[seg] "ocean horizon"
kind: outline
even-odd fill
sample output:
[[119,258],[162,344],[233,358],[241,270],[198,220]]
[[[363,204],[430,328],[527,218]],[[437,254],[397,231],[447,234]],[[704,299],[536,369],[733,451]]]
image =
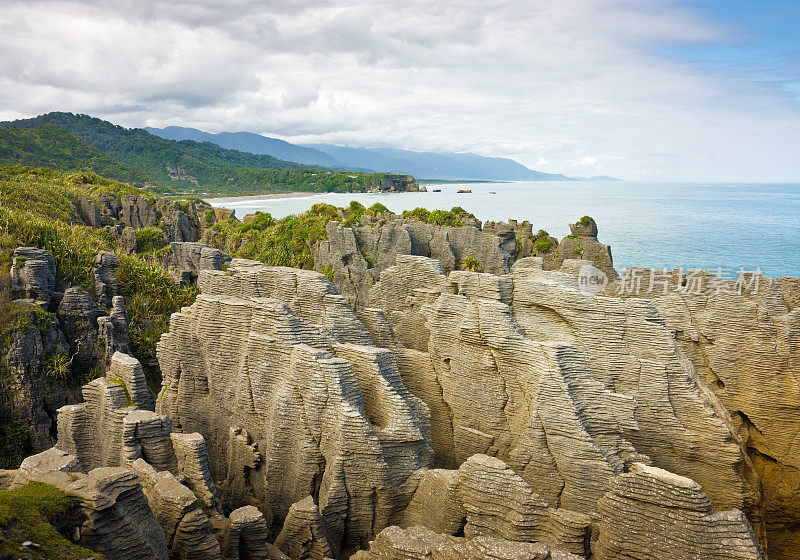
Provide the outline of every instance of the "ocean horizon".
[[[211,204],[233,209],[239,219],[256,211],[269,212],[275,219],[303,212],[320,202],[346,207],[353,199],[367,206],[379,202],[395,213],[420,207],[430,210],[461,206],[482,221],[528,220],[536,233],[540,228],[559,238],[569,234],[568,224],[587,214],[598,223],[600,241],[610,245],[616,270],[639,266],[656,269],[703,268],[731,277],[739,270],[760,271],[771,277],[800,276],[800,219],[800,183],[722,183],[551,181],[526,181],[483,183],[421,183],[430,192],[382,193],[327,193],[260,200],[251,196],[229,200],[208,199]],[[472,193],[457,193],[462,189],[470,189]]]

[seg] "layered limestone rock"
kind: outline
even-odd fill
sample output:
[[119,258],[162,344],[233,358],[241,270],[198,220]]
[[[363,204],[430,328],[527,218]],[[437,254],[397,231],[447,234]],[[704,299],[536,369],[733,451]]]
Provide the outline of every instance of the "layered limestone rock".
[[202,435],[198,433],[185,434],[177,433],[171,433],[172,447],[176,457],[178,475],[186,486],[194,492],[207,508],[218,508],[218,501],[214,480],[211,475],[208,455],[205,441]]
[[628,395],[641,405],[634,409],[639,430],[625,434],[638,451],[648,456],[655,465],[696,480],[719,508],[739,508],[749,513],[758,525],[762,522],[757,478],[731,423],[729,415],[717,398],[706,389],[692,364],[676,342],[653,304],[647,300],[610,298],[591,294],[582,290],[577,276],[557,271],[528,270],[515,271],[513,308],[517,323],[527,336],[542,340],[567,341],[588,354],[592,376],[610,390]]
[[55,288],[56,270],[54,257],[48,252],[34,247],[18,247],[14,251],[11,269],[9,271],[12,295],[15,299],[23,298],[38,302],[46,309]]
[[222,556],[219,542],[210,529],[209,519],[201,508],[197,498],[191,490],[179,482],[171,472],[164,470],[159,470],[142,458],[137,458],[131,465],[131,469],[137,474],[141,482],[150,507],[164,533],[171,559],[196,559],[221,560]]
[[207,441],[212,476],[217,480],[224,510],[250,503],[263,504],[267,525],[280,527],[293,505],[311,495],[321,514],[331,547],[338,557],[364,547],[375,532],[399,520],[415,488],[420,469],[428,468],[432,460],[427,407],[403,387],[392,352],[371,346],[372,336],[329,282],[320,274],[234,260],[226,272],[202,271],[198,282],[203,292],[192,306],[172,316],[169,330],[158,344],[158,354],[165,385],[156,409],[170,418],[183,432],[198,431]]
[[383,530],[372,543],[368,551],[361,551],[350,560],[530,560],[581,560],[579,556],[552,549],[543,544],[516,542],[489,536],[480,536],[470,539],[459,538],[436,533],[425,527],[416,526],[405,529],[393,526]]
[[564,509],[550,508],[548,502],[535,493],[527,483],[500,460],[483,455],[476,455],[471,457],[459,467],[459,479],[458,494],[466,514],[466,524],[463,535],[468,538],[484,535],[515,541],[544,543],[554,548],[587,557],[591,522],[589,516]]
[[[206,512],[212,515],[215,523],[228,523],[216,510],[218,501],[210,474],[203,437],[198,434],[173,434],[170,419],[153,412],[154,400],[145,383],[141,367],[134,358],[118,353],[113,357],[107,377],[97,379],[83,387],[85,403],[63,407],[59,412],[59,446],[25,460],[15,478],[17,486],[34,480],[54,484],[63,490],[79,504],[88,520],[83,526],[80,543],[113,559],[166,558],[167,548],[171,559],[222,559],[221,550]],[[83,475],[84,468],[91,469],[88,476]]]
[[274,544],[291,558],[306,558],[314,560],[321,560],[334,556],[333,548],[328,539],[325,523],[312,497],[308,497],[292,505],[284,522],[281,532]]
[[109,315],[103,316],[97,318],[98,333],[97,332],[98,343],[102,346],[103,352],[103,366],[107,368],[111,365],[113,357],[116,353],[127,354],[131,353],[127,314],[123,296],[113,296]]
[[559,268],[564,261],[570,259],[581,259],[590,261],[606,275],[613,280],[618,275],[614,269],[610,246],[600,243],[597,238],[598,228],[593,218],[585,217],[573,224],[569,224],[571,234],[560,241],[557,250],[557,257],[554,268]]
[[288,557],[276,546],[267,542],[266,536],[269,529],[262,513],[255,506],[245,506],[231,512],[230,521],[225,529],[223,559],[228,560],[294,560],[294,558],[307,558],[304,556]]
[[383,271],[396,264],[397,257],[404,255],[426,256],[438,260],[447,271],[463,267],[469,259],[474,259],[483,270],[497,274],[507,273],[516,254],[515,231],[511,225],[502,230],[497,225],[488,233],[481,230],[480,223],[465,225],[461,227],[446,227],[393,216],[386,220],[372,224],[344,228],[337,222],[329,222],[326,228],[328,240],[321,242],[316,250],[315,261],[317,268],[331,267],[333,274],[333,282],[354,308],[359,310],[364,308],[370,286],[381,277]]
[[458,470],[436,469],[430,469],[423,474],[413,498],[406,509],[401,527],[425,526],[435,532],[451,535],[456,535],[463,531],[466,520],[466,512],[459,491],[460,478]]
[[[171,458],[164,456],[166,447],[171,450],[169,434],[171,430],[170,420],[151,413],[148,417],[146,407],[153,408],[153,397],[147,387],[141,366],[136,359],[117,352],[112,359],[109,377],[102,377],[94,380],[82,388],[84,402],[59,408],[58,419],[58,447],[76,456],[84,467],[90,469],[100,467],[119,466],[145,455],[150,455],[158,465],[171,462]],[[135,412],[129,420],[128,415]]]
[[594,548],[595,558],[602,560],[618,559],[655,560],[670,558],[713,560],[761,560],[764,555],[746,518],[739,510],[714,512],[710,501],[696,482],[654,467],[637,464],[631,470],[616,479],[613,488],[598,504],[601,517],[598,540]]
[[203,243],[191,242],[170,242],[171,258],[165,265],[175,271],[176,278],[185,284],[195,280],[200,270],[220,270],[231,261],[231,257],[219,250]]
[[[744,272],[735,280],[726,280],[707,271],[655,271],[629,268],[617,284],[609,287],[609,295],[626,298],[636,296],[650,299],[704,383],[730,414],[733,427],[747,449],[755,470],[763,482],[766,526],[769,543],[768,551],[771,558],[791,558],[800,546],[800,501],[800,451],[794,443],[795,435],[800,428],[800,392],[797,381],[800,377],[800,362],[797,358],[800,338],[800,311],[797,307],[798,284],[790,279],[774,280],[754,272]],[[703,481],[695,478],[712,497]]]
[[512,220],[506,222],[466,223],[460,227],[439,226],[392,214],[383,214],[378,218],[363,215],[361,224],[346,227],[335,221],[329,222],[326,227],[327,239],[319,243],[314,252],[315,268],[320,271],[329,269],[333,274],[332,281],[354,309],[360,312],[368,304],[370,287],[382,277],[385,270],[398,264],[398,257],[405,255],[423,256],[438,260],[446,272],[463,269],[476,270],[498,275],[507,274],[515,261],[533,256],[541,257],[545,270],[558,269],[566,259],[580,258],[593,262],[608,278],[615,279],[618,273],[614,270],[610,247],[597,241],[597,226],[592,218],[569,225],[573,233],[560,242],[554,237],[544,237],[545,245],[539,245],[537,241],[546,231],[533,236],[531,223]]
[[[402,377],[409,387],[424,389],[418,396],[441,415],[436,420],[448,424],[448,429],[432,431],[437,465],[456,467],[473,454],[484,453],[502,458],[535,487],[548,502],[582,512],[593,512],[597,500],[607,491],[614,476],[641,457],[622,435],[624,431],[635,432],[638,427],[634,418],[635,399],[609,391],[591,377],[587,356],[572,346],[536,342],[523,336],[507,303],[512,295],[510,279],[484,274],[457,272],[448,277],[438,273],[429,259],[406,257],[394,270],[388,271],[389,285],[377,284],[373,289],[371,303],[380,304],[384,295],[392,294],[384,306],[389,310],[400,307],[407,300],[408,312],[390,311],[388,316],[400,343],[406,342],[422,354],[415,359],[399,359]],[[414,288],[414,278],[433,276],[431,284],[438,286],[438,292]],[[410,352],[398,350],[399,354],[408,356]],[[428,368],[421,367],[427,357]]]
[[[319,252],[329,261],[342,294],[321,274],[236,259],[227,264],[220,252],[195,243],[173,243],[172,253],[203,291],[194,304],[174,314],[157,350],[165,384],[156,404],[137,361],[129,357],[124,302],[114,295],[112,258],[98,257],[96,278],[108,315],[84,292],[68,289],[59,305],[60,328],[69,334],[73,363],[108,363],[107,375],[84,386],[84,403],[59,409],[58,446],[25,461],[18,471],[0,473],[0,487],[38,480],[57,485],[80,503],[86,519],[79,539],[111,558],[341,558],[516,559],[549,558],[762,560],[759,538],[774,559],[792,559],[797,547],[799,474],[793,438],[800,416],[796,389],[799,283],[759,278],[760,289],[741,292],[707,273],[618,278],[592,219],[578,221],[556,251],[538,255],[530,224],[472,224],[450,229],[414,221],[366,218],[350,229],[332,221]],[[184,242],[195,230],[176,207],[135,198],[78,205],[83,219],[115,229],[168,222],[169,238]],[[470,256],[494,274],[458,270]],[[40,301],[38,287],[18,291]],[[695,285],[709,282],[714,290],[695,293]]]
[[[4,353],[0,358],[0,369],[4,375],[0,384],[0,421],[5,427],[15,420],[23,429],[27,428],[32,451],[37,452],[42,451],[53,445],[53,431],[56,410],[68,402],[74,402],[77,397],[76,392],[64,382],[69,372],[68,353],[69,347],[56,317],[43,312],[37,307],[21,302],[6,304],[17,307],[15,312],[24,317],[23,327],[11,333]],[[65,368],[67,371],[54,371],[54,365]]]
[[559,550],[585,556],[589,554],[589,541],[591,521],[589,516],[563,509],[553,508],[503,462],[496,458],[483,455],[474,455],[465,461],[457,471],[436,469],[427,472],[423,477],[403,521],[404,527],[423,526],[436,532],[451,535],[463,534],[468,539],[480,536],[486,536],[518,542],[542,543]]
[[14,486],[20,486],[33,481],[51,484],[64,491],[81,510],[83,520],[72,537],[77,544],[100,553],[110,560],[168,560],[167,544],[164,532],[148,502],[138,477],[133,471],[124,468],[106,467],[94,469],[85,474],[80,463],[76,457],[56,448],[52,448],[46,452],[27,458],[17,472]]
[[[612,481],[639,460],[697,479],[718,509],[737,508],[747,512],[763,539],[763,521],[757,474],[745,452],[729,416],[716,397],[705,388],[690,360],[676,343],[654,305],[646,301],[603,297],[581,291],[576,274],[542,270],[536,261],[516,268],[510,278],[457,271],[446,277],[436,263],[419,257],[402,257],[370,291],[369,306],[384,308],[400,348],[396,349],[403,381],[432,409],[433,441],[437,465],[452,468],[477,452],[501,458],[550,504],[588,515],[596,514],[598,500],[610,490]],[[565,261],[566,270],[581,270],[573,261]]]
[[107,308],[111,308],[113,299],[116,295],[117,289],[117,284],[115,275],[115,271],[120,265],[119,259],[112,253],[105,251],[101,251],[95,258],[94,280],[95,292],[98,302],[103,306]]

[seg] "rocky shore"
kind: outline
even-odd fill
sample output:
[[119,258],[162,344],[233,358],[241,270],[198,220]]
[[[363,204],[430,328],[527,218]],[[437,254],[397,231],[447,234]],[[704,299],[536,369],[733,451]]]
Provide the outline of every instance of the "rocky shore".
[[[57,312],[55,323],[15,334],[4,363],[35,436],[36,452],[16,470],[0,471],[0,489],[18,488],[35,481],[54,485],[71,498],[80,514],[59,530],[74,542],[113,559],[461,559],[790,560],[800,549],[800,448],[794,442],[800,426],[800,281],[759,276],[725,281],[705,271],[614,271],[610,247],[599,242],[597,225],[587,216],[571,224],[571,235],[559,241],[525,223],[466,223],[448,227],[388,214],[365,215],[356,223],[328,222],[325,239],[312,246],[316,271],[273,266],[229,256],[212,245],[211,226],[231,215],[195,204],[177,210],[141,197],[101,206],[82,203],[77,213],[89,224],[135,243],[137,230],[166,222],[171,244],[160,258],[178,282],[197,283],[201,294],[173,316],[156,349],[164,384],[156,393],[147,386],[141,364],[129,354],[125,303],[116,292],[114,254],[96,256],[93,295],[72,287],[58,294],[53,256],[37,248],[17,248],[11,274],[14,297]],[[73,394],[52,394],[42,364],[54,344],[103,372]]]

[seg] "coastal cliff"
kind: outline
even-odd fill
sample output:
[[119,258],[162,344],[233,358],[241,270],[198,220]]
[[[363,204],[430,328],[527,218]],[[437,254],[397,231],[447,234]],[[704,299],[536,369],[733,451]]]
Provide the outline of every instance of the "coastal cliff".
[[[33,452],[19,467],[0,472],[0,496],[42,483],[56,487],[76,511],[59,529],[64,539],[113,559],[163,558],[514,559],[793,559],[800,537],[796,454],[792,443],[800,408],[793,386],[798,373],[800,282],[759,276],[730,282],[703,271],[663,273],[630,268],[619,275],[591,217],[579,218],[561,242],[526,222],[481,223],[464,211],[393,214],[380,207],[336,209],[322,205],[290,224],[303,234],[305,270],[241,258],[269,238],[274,256],[297,239],[280,233],[289,223],[258,216],[246,224],[198,202],[168,203],[155,197],[92,197],[75,205],[70,219],[116,240],[118,249],[92,255],[90,290],[64,284],[64,257],[36,247],[18,247],[12,257],[8,298],[29,311],[35,323],[15,323],[3,365],[12,375],[3,378],[19,415],[32,423]],[[128,292],[127,257],[148,258],[177,287],[199,294],[176,305],[150,359],[160,370],[159,384],[148,382],[148,364],[133,356],[140,292]],[[51,357],[69,357],[67,380],[54,377]],[[95,373],[76,387],[68,376],[88,369]]]

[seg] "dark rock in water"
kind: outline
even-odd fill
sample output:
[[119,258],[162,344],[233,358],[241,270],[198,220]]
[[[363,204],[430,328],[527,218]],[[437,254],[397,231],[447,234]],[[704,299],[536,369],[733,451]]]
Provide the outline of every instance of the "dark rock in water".
[[441,189],[432,189],[432,192],[441,192]]
[[470,189],[461,189],[457,190],[457,193],[472,193],[472,190]]

